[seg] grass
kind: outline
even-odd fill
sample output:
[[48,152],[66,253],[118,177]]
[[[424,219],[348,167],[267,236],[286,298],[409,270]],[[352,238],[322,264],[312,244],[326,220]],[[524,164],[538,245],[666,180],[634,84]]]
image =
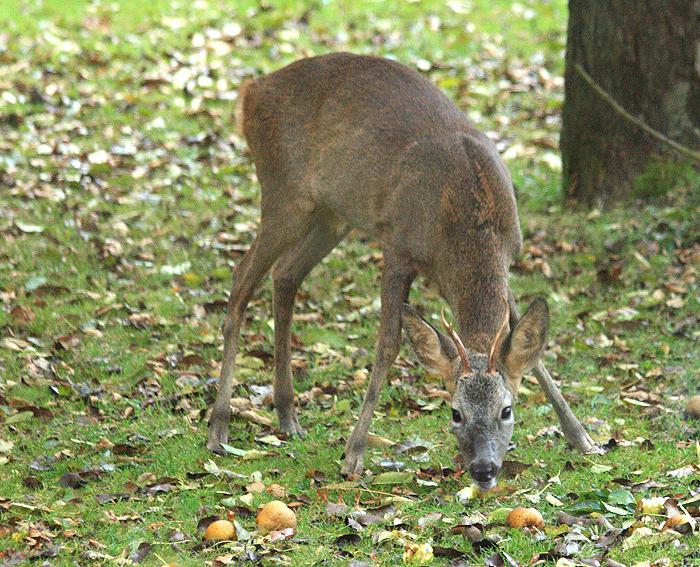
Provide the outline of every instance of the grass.
[[[352,558],[382,565],[400,561],[405,547],[393,540],[376,545],[371,538],[392,524],[370,526],[342,549],[335,538],[355,530],[325,512],[326,501],[368,508],[392,501],[401,527],[420,541],[466,551],[471,562],[481,562],[495,550],[475,551],[464,537],[449,530],[462,517],[535,502],[550,527],[541,537],[495,524],[485,532],[503,537],[499,547],[521,565],[560,542],[558,510],[570,508],[592,489],[616,489],[628,483],[658,482],[634,489],[635,499],[661,496],[691,499],[698,490],[697,424],[682,413],[686,398],[698,393],[698,206],[689,193],[698,181],[689,172],[666,200],[602,213],[569,211],[560,206],[557,143],[566,7],[564,2],[317,2],[110,2],[9,0],[0,4],[0,234],[0,557],[7,563],[43,553],[56,565],[113,562],[131,557],[142,541],[152,544],[146,564],[194,565],[239,552],[243,544],[201,548],[198,520],[233,509],[240,526],[252,532],[256,507],[273,497],[268,493],[244,495],[255,478],[286,488],[285,501],[298,503],[299,531],[295,540],[247,546],[267,562],[343,564]],[[417,481],[385,486],[338,486],[342,446],[356,418],[365,386],[355,373],[371,367],[378,320],[378,266],[372,243],[360,238],[343,243],[308,278],[298,300],[294,355],[306,438],[268,445],[263,437],[276,429],[235,418],[231,426],[231,446],[271,452],[255,458],[213,457],[204,449],[207,407],[213,396],[220,358],[222,309],[232,268],[251,241],[256,228],[258,187],[242,141],[233,134],[232,101],[242,78],[276,69],[300,56],[346,49],[394,57],[425,72],[497,141],[514,176],[526,245],[511,282],[522,307],[534,294],[547,296],[553,315],[547,361],[575,410],[598,441],[618,440],[618,446],[602,456],[580,456],[544,429],[557,424],[552,410],[530,379],[520,399],[511,460],[530,465],[516,477],[503,479],[499,491],[461,505],[453,496],[469,480],[424,472]],[[403,460],[408,470],[451,468],[456,446],[448,428],[449,408],[430,395],[436,385],[425,378],[406,347],[391,373],[372,431],[395,441],[419,437],[431,446],[423,463],[389,448],[370,449],[365,462],[376,475],[381,457]],[[235,396],[250,399],[271,382],[272,339],[270,285],[267,281],[249,308]],[[676,544],[598,547],[596,538],[605,528],[585,528],[579,558],[602,554],[626,564],[663,559],[692,564],[698,536],[685,536]],[[411,300],[436,315],[442,304],[432,289],[417,281]],[[607,520],[627,537],[644,516],[629,509],[625,514],[607,513]],[[68,488],[59,482],[65,473],[85,471],[86,486]],[[129,499],[99,504],[98,494],[129,493]],[[418,520],[434,511],[444,516],[421,530]],[[688,477],[668,476],[668,472],[692,464]],[[273,409],[264,402],[255,411],[274,420]]]

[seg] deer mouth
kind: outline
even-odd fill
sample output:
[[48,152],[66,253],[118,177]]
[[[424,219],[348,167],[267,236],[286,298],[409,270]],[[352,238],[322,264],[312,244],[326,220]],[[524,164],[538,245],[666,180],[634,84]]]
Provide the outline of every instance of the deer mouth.
[[497,483],[497,476],[500,469],[500,465],[496,463],[494,459],[489,457],[482,457],[471,462],[469,469],[471,478],[481,491],[487,491],[495,487]]

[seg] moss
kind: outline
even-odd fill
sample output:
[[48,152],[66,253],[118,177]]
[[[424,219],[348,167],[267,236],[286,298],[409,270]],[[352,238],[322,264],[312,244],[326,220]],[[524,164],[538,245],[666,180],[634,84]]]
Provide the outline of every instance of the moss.
[[633,182],[633,193],[636,198],[645,200],[658,201],[667,200],[672,197],[689,197],[696,203],[700,201],[700,174],[689,163],[671,160],[657,156],[652,159],[644,171]]

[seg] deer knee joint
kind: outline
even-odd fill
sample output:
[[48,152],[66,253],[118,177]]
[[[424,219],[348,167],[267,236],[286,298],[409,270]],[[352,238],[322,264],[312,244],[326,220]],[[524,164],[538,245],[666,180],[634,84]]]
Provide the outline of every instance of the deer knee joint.
[[227,315],[222,325],[222,330],[224,337],[225,341],[229,341],[233,335],[235,331],[235,323],[233,319],[230,315]]
[[375,365],[382,367],[390,367],[393,363],[398,355],[399,351],[399,348],[397,344],[393,344],[389,345],[385,345],[379,348],[376,356]]

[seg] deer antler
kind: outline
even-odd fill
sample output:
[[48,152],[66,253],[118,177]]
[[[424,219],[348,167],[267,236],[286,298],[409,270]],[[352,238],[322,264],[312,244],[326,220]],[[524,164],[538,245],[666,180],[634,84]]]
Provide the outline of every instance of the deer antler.
[[468,354],[461,340],[450,324],[446,321],[444,309],[441,312],[441,317],[442,323],[448,332],[456,348],[461,359],[464,373],[467,374],[471,373]]
[[502,337],[503,332],[509,320],[509,308],[507,298],[504,297],[505,303],[505,314],[504,319],[500,327],[498,332],[495,337],[493,342],[489,353],[488,366],[487,372],[492,373],[496,372],[496,354],[497,346],[500,342]]

